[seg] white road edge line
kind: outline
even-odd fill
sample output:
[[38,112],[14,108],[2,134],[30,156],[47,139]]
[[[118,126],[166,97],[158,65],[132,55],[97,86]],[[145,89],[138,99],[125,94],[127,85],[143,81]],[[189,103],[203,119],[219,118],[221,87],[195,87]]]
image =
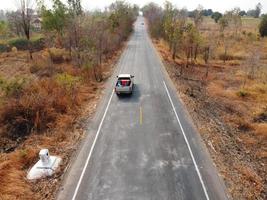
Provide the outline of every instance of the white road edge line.
[[73,200],[75,200],[81,183],[83,178],[88,165],[93,151],[97,140],[103,123],[109,107],[113,96],[114,94],[114,90],[113,90],[109,100],[103,116],[98,128],[97,132],[92,145],[88,156],[86,162],[84,166],[78,182],[74,193],[72,199]]
[[206,187],[202,178],[202,176],[200,172],[199,168],[196,162],[191,148],[186,135],[183,128],[178,115],[175,108],[172,100],[170,96],[170,94],[166,85],[165,81],[163,81],[165,88],[166,91],[171,104],[177,120],[182,131],[184,139],[186,143],[190,153],[192,159],[196,170],[200,181],[204,192],[207,200],[209,200],[209,195],[208,195]]

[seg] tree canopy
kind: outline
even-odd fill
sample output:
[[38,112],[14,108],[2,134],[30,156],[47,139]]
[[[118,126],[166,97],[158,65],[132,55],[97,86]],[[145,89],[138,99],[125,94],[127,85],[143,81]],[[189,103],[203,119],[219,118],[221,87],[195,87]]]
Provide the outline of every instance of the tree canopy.
[[42,16],[42,26],[44,30],[51,31],[55,31],[59,34],[61,35],[63,34],[63,30],[67,22],[68,18],[68,11],[66,6],[59,0],[53,0],[53,5],[52,9],[47,9],[46,7],[42,6],[41,10]]

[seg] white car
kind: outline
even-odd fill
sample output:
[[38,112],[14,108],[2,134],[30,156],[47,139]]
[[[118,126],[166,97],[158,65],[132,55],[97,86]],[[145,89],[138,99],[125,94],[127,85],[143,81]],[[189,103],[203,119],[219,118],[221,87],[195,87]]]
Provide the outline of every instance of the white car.
[[134,81],[133,80],[134,76],[129,74],[121,74],[117,76],[118,79],[117,80],[115,88],[115,91],[117,95],[122,94],[132,94],[134,85]]

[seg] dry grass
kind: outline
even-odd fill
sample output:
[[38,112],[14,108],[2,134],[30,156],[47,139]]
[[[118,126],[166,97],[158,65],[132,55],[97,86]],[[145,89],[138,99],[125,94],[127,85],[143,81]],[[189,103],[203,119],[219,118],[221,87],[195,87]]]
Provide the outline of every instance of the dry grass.
[[[25,173],[26,172],[21,169],[26,169],[31,165],[33,161],[36,161],[36,157],[37,151],[33,149],[24,149],[13,153],[9,155],[4,155],[1,159],[0,157],[1,162],[0,167],[0,180],[1,178],[0,187],[0,199],[32,199],[32,197],[36,196],[31,189],[24,177],[25,177]],[[11,182],[12,183],[12,187],[10,187]]]
[[254,129],[255,131],[255,135],[259,141],[266,141],[267,139],[267,124],[265,123],[256,123],[258,124],[253,124]]
[[[260,21],[260,19],[249,17],[242,17],[242,27],[241,31],[251,32],[252,33],[258,33],[258,28]],[[202,31],[208,31],[206,32],[215,31],[219,31],[219,25],[215,23],[215,21],[210,17],[204,17],[204,19],[201,27],[202,29]]]
[[[242,192],[246,199],[250,200],[254,200],[256,196],[257,197],[260,196],[261,192],[265,191],[264,190],[264,187],[262,183],[263,181],[263,180],[251,167],[245,166],[235,166],[235,169],[240,172],[239,173],[244,176],[246,180],[242,183],[244,189],[232,193],[236,194],[234,193],[239,194],[237,193]],[[249,187],[253,187],[253,192],[249,191],[251,190],[247,190],[244,188],[251,188]],[[234,200],[235,199],[239,199],[240,197],[238,194],[237,196],[233,195]]]
[[6,131],[12,137],[23,137],[29,134],[33,131],[41,132],[46,130],[48,128],[52,128],[54,122],[60,114],[64,114],[68,113],[71,109],[75,111],[79,105],[80,107],[79,95],[78,97],[79,92],[78,88],[71,88],[71,90],[64,89],[64,86],[60,86],[56,81],[49,79],[45,79],[43,80],[37,81],[25,88],[19,98],[9,98],[6,103],[4,107],[1,108],[0,112],[2,117],[0,123],[6,127],[5,133]]
[[248,32],[253,32],[258,33],[258,28],[260,23],[260,19],[259,18],[247,17],[243,17],[242,20],[242,30],[244,30]]

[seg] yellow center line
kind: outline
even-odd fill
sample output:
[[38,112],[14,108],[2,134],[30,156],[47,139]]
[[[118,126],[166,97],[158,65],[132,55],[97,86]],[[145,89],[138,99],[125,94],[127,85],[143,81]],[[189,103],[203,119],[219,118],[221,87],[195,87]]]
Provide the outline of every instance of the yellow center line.
[[140,105],[140,119],[139,117],[140,121],[140,125],[142,125],[143,121],[143,117],[142,108]]

